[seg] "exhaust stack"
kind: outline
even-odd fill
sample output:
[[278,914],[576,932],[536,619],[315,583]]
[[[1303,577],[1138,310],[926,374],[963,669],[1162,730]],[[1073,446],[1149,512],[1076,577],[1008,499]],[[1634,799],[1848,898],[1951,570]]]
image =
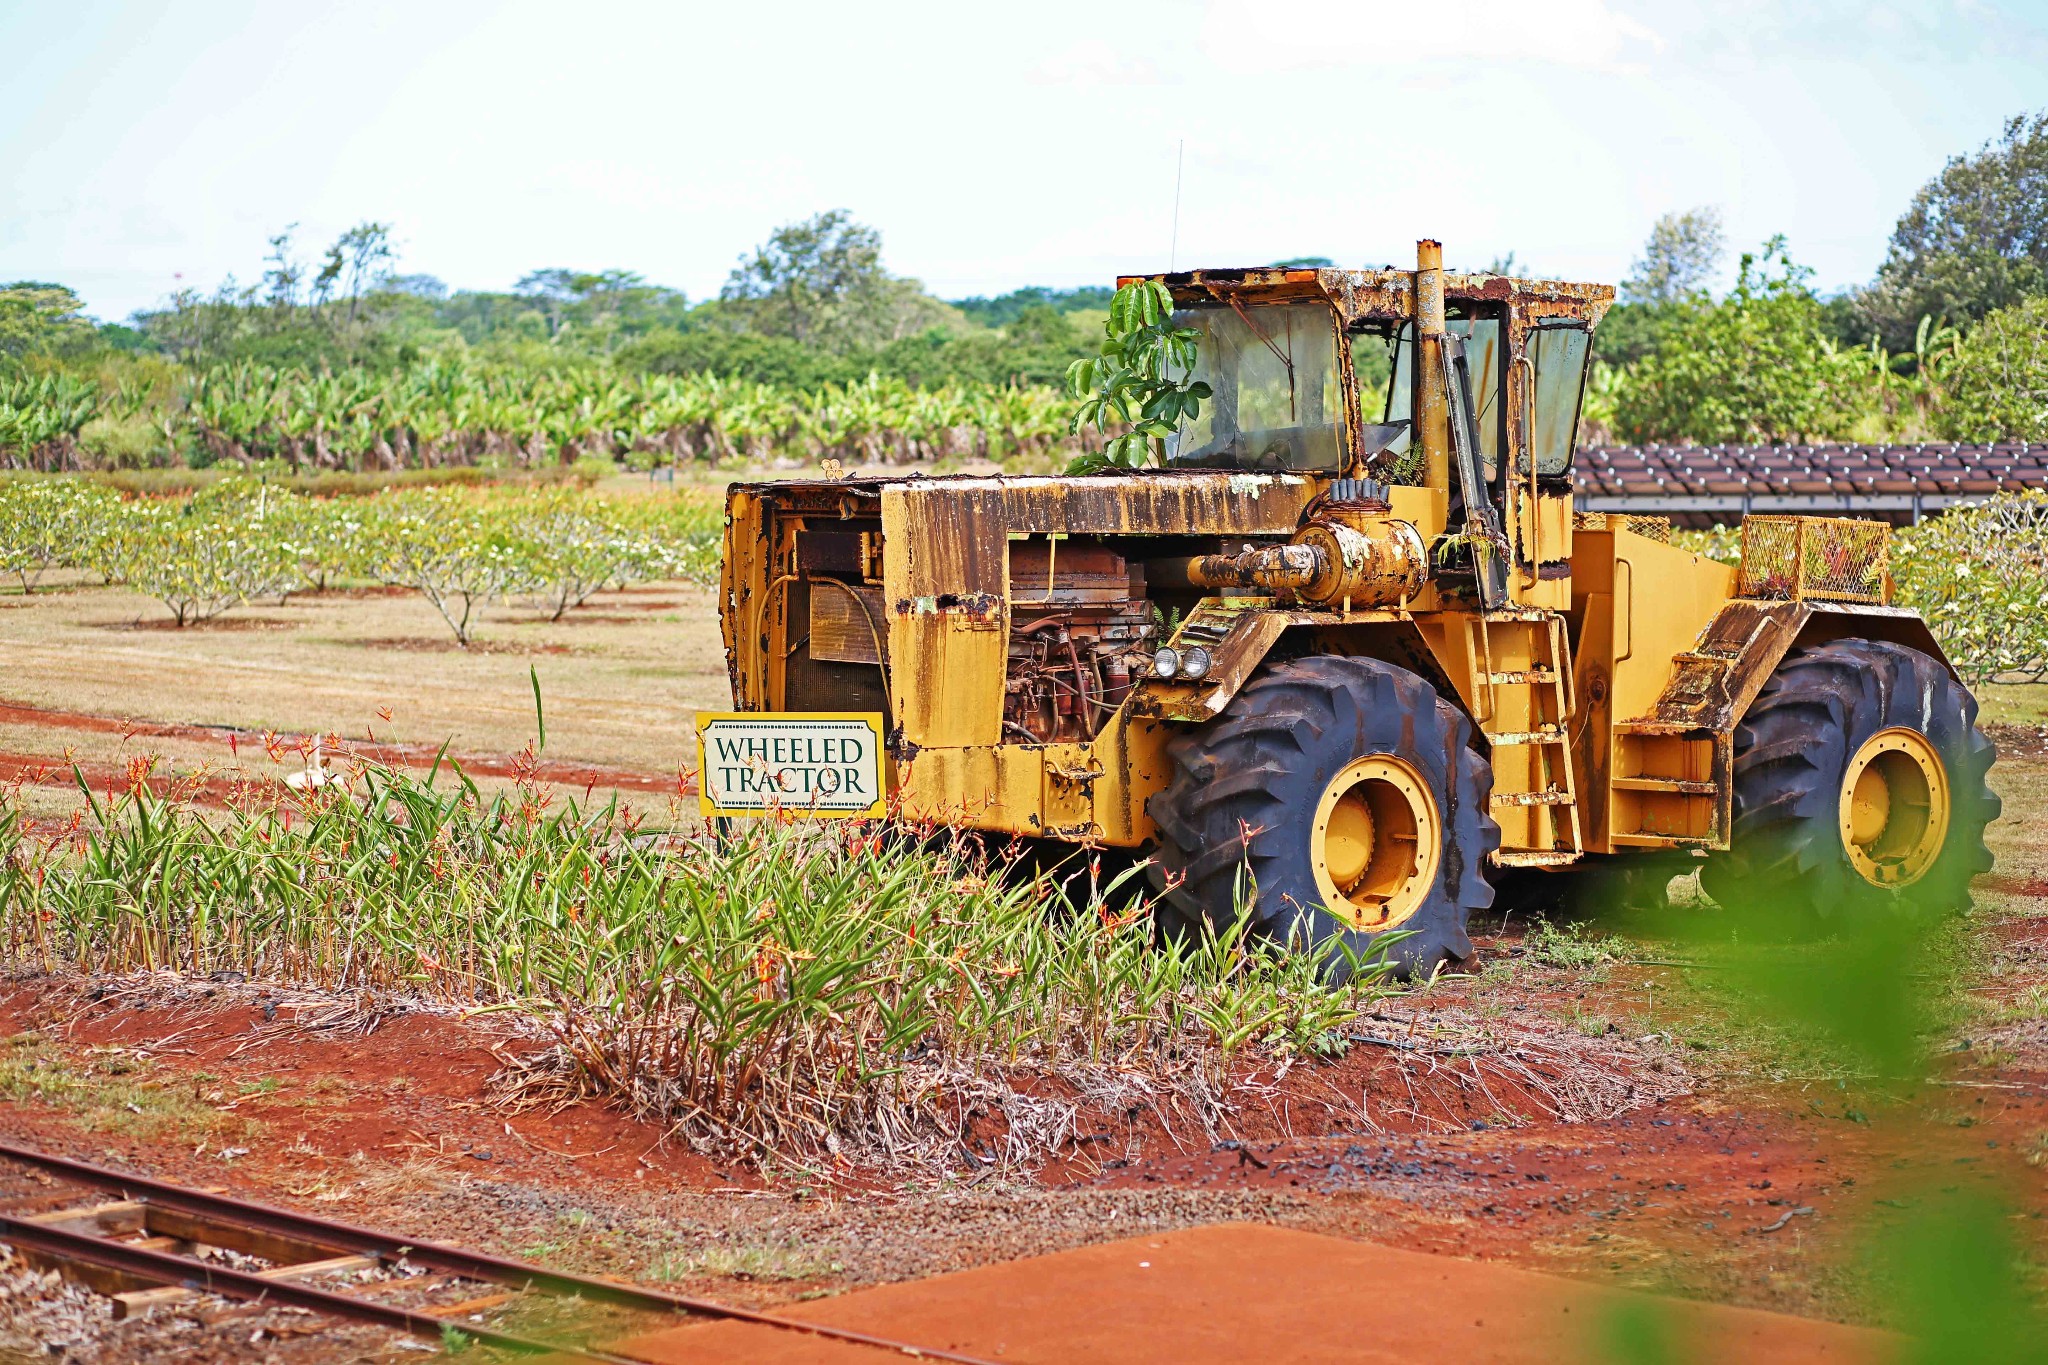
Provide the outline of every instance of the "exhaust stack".
[[1418,241],[1414,291],[1417,344],[1415,358],[1421,382],[1417,405],[1417,436],[1425,458],[1426,483],[1430,488],[1449,489],[1451,469],[1449,402],[1442,344],[1446,317],[1441,243],[1431,238]]

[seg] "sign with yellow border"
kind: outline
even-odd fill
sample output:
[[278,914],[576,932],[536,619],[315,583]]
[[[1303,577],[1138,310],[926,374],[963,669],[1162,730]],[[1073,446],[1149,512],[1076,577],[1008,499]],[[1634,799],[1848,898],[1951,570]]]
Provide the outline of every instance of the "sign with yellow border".
[[879,817],[884,812],[883,717],[878,713],[803,712],[700,712],[698,716],[700,809],[705,816],[761,815],[778,812],[833,818]]

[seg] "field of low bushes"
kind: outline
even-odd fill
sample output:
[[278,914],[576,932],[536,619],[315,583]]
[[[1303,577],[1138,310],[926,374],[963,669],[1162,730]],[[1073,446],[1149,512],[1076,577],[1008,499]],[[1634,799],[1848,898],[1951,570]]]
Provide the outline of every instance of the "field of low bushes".
[[359,497],[317,497],[245,477],[221,478],[174,496],[129,495],[96,479],[29,476],[0,481],[0,571],[33,593],[54,570],[79,570],[158,598],[179,626],[206,620],[241,604],[352,583],[383,583],[416,589],[434,606],[461,645],[470,643],[480,609],[493,601],[519,598],[557,619],[603,588],[644,580],[716,578],[723,510],[713,494],[690,490],[607,498],[573,481],[500,484],[404,484]]

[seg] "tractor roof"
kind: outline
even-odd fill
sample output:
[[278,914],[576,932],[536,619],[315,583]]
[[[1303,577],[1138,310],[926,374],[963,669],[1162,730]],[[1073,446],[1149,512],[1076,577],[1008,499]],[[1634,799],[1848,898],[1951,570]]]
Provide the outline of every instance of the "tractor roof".
[[[1135,279],[1156,279],[1167,285],[1177,303],[1188,305],[1234,299],[1245,304],[1303,299],[1325,299],[1335,307],[1346,326],[1375,321],[1396,322],[1413,317],[1414,271],[1388,268],[1380,270],[1239,268],[1201,270],[1119,278],[1119,286]],[[1446,303],[1506,303],[1510,312],[1531,320],[1544,317],[1570,318],[1595,325],[1614,300],[1613,286],[1523,279],[1492,274],[1445,272]]]

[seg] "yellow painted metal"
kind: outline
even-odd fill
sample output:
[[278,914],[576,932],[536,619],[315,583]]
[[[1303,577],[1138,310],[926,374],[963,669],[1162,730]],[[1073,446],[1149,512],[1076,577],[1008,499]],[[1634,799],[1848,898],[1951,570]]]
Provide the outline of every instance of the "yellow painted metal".
[[1000,495],[982,490],[912,485],[885,488],[881,501],[884,595],[888,609],[894,721],[914,746],[993,746],[1001,740],[1003,682],[1008,638],[1007,539]]
[[1389,754],[1362,756],[1338,772],[1321,794],[1311,828],[1311,858],[1318,889],[1328,910],[1355,929],[1376,931],[1396,927],[1414,915],[1435,883],[1442,845],[1443,823],[1427,781],[1412,765]]
[[[1588,852],[1727,846],[1733,730],[1750,692],[1799,630],[1741,600],[1735,569],[1668,544],[1668,526],[1625,517],[1574,517],[1568,480],[1531,474],[1528,337],[1545,320],[1592,326],[1612,296],[1604,287],[1445,274],[1432,243],[1420,245],[1416,271],[1197,272],[1167,279],[1179,301],[1322,299],[1343,328],[1413,321],[1419,333],[1416,442],[1427,457],[1425,484],[1387,488],[1385,520],[1412,524],[1429,557],[1425,582],[1368,608],[1336,589],[1323,601],[1282,586],[1260,596],[1193,587],[1193,560],[1314,539],[1329,563],[1344,559],[1343,536],[1306,533],[1336,506],[1332,479],[1322,474],[1176,470],[1093,477],[900,478],[744,486],[731,490],[721,608],[737,709],[754,713],[818,704],[832,679],[804,651],[822,621],[826,668],[880,670],[867,695],[886,709],[892,781],[905,813],[1014,833],[1137,847],[1155,834],[1145,803],[1170,781],[1167,739],[1219,714],[1270,655],[1323,652],[1381,657],[1427,677],[1469,714],[1492,761],[1503,864],[1555,866]],[[1014,604],[1045,588],[1008,581],[1012,543],[1055,538],[1113,540],[1158,597],[1172,578],[1181,623],[1230,607],[1244,619],[1203,637],[1215,663],[1199,682],[1140,682],[1088,742],[1025,743],[1003,722]],[[1449,521],[1448,415],[1434,339],[1444,328],[1448,298],[1462,317],[1501,317],[1506,366],[1503,516],[1513,558],[1507,609],[1485,613],[1442,572],[1435,553]],[[1912,816],[1915,774],[1945,793],[1908,746],[1871,757],[1844,796],[1845,842],[1893,885],[1924,870]],[[1384,773],[1330,796],[1320,858],[1334,895],[1371,886],[1358,916],[1393,915],[1372,867],[1400,811],[1375,804],[1403,787]],[[801,534],[837,525],[862,548],[832,596],[798,560]],[[1794,537],[1800,573],[1833,572],[1832,545],[1851,534],[1807,528]],[[1035,562],[1049,579],[1069,552],[1064,541]],[[1889,618],[1854,623],[1857,631],[1912,627]]]
[[[1443,487],[1413,486],[1395,486],[1388,491],[1392,515],[1415,525],[1426,543],[1432,542],[1444,533],[1448,523],[1448,490]],[[1424,588],[1423,595],[1409,604],[1414,610],[1434,609],[1435,588],[1430,585]]]
[[1144,809],[1145,799],[1165,786],[1171,775],[1164,745],[1175,729],[1165,722],[1125,716],[1117,717],[1091,744],[1003,745],[922,749],[896,765],[897,797],[902,814],[909,819],[961,823],[989,830],[1122,847],[1136,846],[1153,836],[1153,824]]
[[1429,487],[1449,490],[1451,480],[1450,473],[1451,448],[1449,399],[1446,385],[1443,346],[1446,320],[1445,283],[1440,242],[1425,239],[1417,244],[1417,267],[1414,279],[1414,312],[1417,341],[1416,352],[1420,382],[1416,431],[1425,459],[1425,482]]
[[1611,667],[1612,709],[1618,720],[1649,714],[1671,676],[1673,659],[1689,650],[1699,634],[1734,595],[1735,568],[1630,531],[1579,531],[1576,538],[1571,581],[1575,602],[1597,594],[1609,597],[1614,618],[1615,655]]
[[1945,767],[1928,736],[1909,728],[1894,726],[1872,736],[1860,746],[1847,765],[1839,796],[1839,825],[1848,859],[1862,878],[1874,886],[1897,888],[1911,885],[1925,875],[1937,859],[1946,840],[1951,814],[1951,801]]
[[721,563],[721,631],[731,665],[735,705],[752,710],[766,709],[769,649],[761,627],[761,606],[766,594],[770,564],[765,545],[764,505],[758,493],[743,487],[735,487],[728,496],[725,550]]

